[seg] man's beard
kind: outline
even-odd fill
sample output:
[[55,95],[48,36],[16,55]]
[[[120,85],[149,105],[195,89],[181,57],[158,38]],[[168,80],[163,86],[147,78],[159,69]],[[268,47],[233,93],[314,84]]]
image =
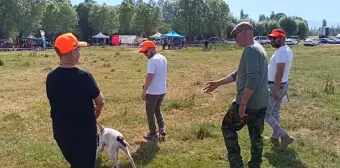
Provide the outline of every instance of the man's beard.
[[277,48],[281,47],[280,46],[279,44],[275,43],[276,44],[271,43],[272,47]]

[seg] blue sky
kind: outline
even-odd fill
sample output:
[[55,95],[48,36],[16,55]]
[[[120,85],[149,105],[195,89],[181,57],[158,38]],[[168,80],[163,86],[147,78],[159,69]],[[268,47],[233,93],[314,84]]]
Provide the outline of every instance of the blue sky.
[[[229,6],[231,11],[234,16],[239,17],[241,9],[253,19],[257,20],[260,14],[270,15],[271,11],[275,11],[276,14],[280,12],[285,13],[288,15],[299,16],[303,18],[309,22],[309,27],[321,26],[322,19],[326,19],[328,23],[328,27],[332,25],[337,26],[340,22],[340,0],[312,0],[308,2],[307,0],[285,0],[281,1],[265,0],[225,0]],[[115,5],[120,4],[122,0],[97,0],[97,2],[101,4],[105,2],[106,3],[111,5]],[[84,0],[71,0],[72,4],[76,4]],[[150,0],[145,0],[143,1],[147,2]]]

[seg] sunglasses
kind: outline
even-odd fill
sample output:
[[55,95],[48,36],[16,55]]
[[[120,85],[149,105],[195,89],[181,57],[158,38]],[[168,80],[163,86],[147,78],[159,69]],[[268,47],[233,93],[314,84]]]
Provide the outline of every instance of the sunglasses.
[[147,49],[143,52],[146,56],[148,54],[149,50],[150,49]]
[[234,39],[236,39],[239,34],[247,32],[249,30],[243,30],[239,31],[236,31],[233,36]]
[[241,31],[237,31],[233,34],[233,38],[236,39],[238,35],[240,32]]
[[269,37],[269,40],[275,40],[281,37]]

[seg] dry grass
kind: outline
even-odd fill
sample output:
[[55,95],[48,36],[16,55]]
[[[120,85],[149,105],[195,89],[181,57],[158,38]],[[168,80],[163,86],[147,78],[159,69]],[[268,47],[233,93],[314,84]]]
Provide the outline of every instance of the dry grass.
[[[81,51],[82,55],[80,68],[89,70],[94,76],[106,99],[106,104],[99,121],[103,125],[117,129],[123,133],[130,144],[138,148],[137,152],[134,157],[138,167],[212,167],[228,167],[227,155],[219,125],[225,114],[225,110],[234,97],[235,89],[235,84],[222,87],[212,94],[203,94],[201,90],[207,81],[221,78],[236,68],[242,51],[235,47],[214,46],[214,50],[206,53],[202,52],[203,48],[189,48],[183,51],[165,51],[160,52],[167,57],[169,66],[168,75],[168,93],[163,105],[166,128],[169,135],[164,143],[141,143],[142,137],[148,131],[143,102],[140,98],[146,70],[146,58],[137,53],[138,49],[118,48],[86,48]],[[283,105],[282,112],[283,126],[296,138],[296,142],[286,151],[282,152],[274,150],[265,139],[263,167],[337,167],[340,163],[340,128],[339,115],[340,101],[339,91],[340,67],[340,46],[329,46],[307,47],[299,46],[293,48],[295,55],[294,64],[291,73],[291,82],[289,94],[290,102]],[[36,167],[68,167],[63,158],[53,138],[49,110],[49,106],[45,90],[45,81],[47,73],[58,65],[58,59],[52,50],[44,52],[6,52],[0,53],[0,60],[5,63],[0,67],[0,162],[3,168],[18,167],[23,168]],[[239,138],[245,163],[250,156],[250,143],[246,129],[240,131]],[[113,167],[113,163],[109,159],[105,150],[99,163],[103,167]],[[122,152],[119,159],[124,168],[130,167],[130,164]],[[327,83],[331,82],[334,90],[331,94],[325,90]],[[272,134],[270,128],[266,125],[264,136],[268,137]],[[268,55],[272,54],[274,50],[267,46]]]

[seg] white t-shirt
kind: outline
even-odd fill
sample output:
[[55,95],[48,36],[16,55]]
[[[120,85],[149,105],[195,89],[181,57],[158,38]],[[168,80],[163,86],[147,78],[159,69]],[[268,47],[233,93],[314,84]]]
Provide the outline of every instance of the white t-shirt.
[[281,82],[288,82],[290,70],[292,65],[293,57],[293,53],[291,49],[286,45],[284,46],[282,46],[276,50],[276,51],[271,58],[268,67],[268,80],[274,82],[275,82],[275,78],[277,70],[277,63],[285,63],[285,65],[282,80]]
[[154,74],[153,77],[152,81],[147,91],[147,94],[155,95],[159,95],[164,94],[167,92],[166,84],[167,64],[167,59],[162,55],[158,53],[148,60],[147,67],[147,73],[152,74]]

